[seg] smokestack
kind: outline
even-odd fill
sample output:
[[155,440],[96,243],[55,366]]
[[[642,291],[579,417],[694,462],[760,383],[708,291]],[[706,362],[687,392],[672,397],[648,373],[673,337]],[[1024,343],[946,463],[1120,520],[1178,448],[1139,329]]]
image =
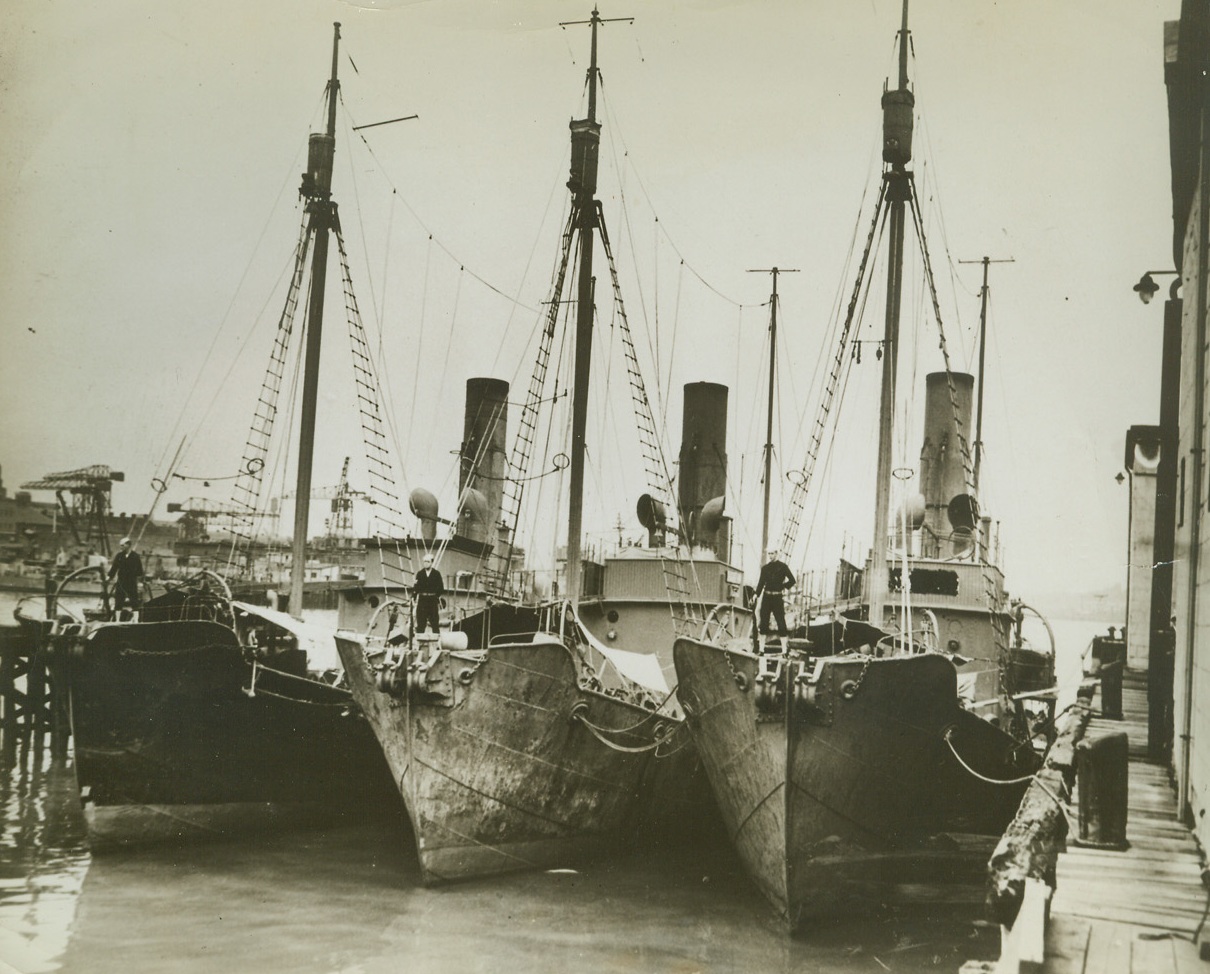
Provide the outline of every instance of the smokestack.
[[500,515],[507,456],[506,449],[508,381],[478,376],[466,381],[464,436],[460,451],[458,533],[472,540],[494,544]]
[[[934,540],[971,531],[977,518],[977,506],[969,494],[962,444],[964,438],[969,452],[973,447],[970,424],[974,379],[971,374],[938,372],[927,375],[924,437],[920,458],[920,491],[925,501],[924,526],[926,530],[924,551],[927,557],[940,554],[940,547]],[[967,541],[956,539],[955,551],[966,547]],[[950,394],[951,379],[957,406],[956,412]]]
[[695,546],[710,547],[724,562],[729,555],[727,519],[714,533],[700,531],[701,509],[714,499],[725,497],[727,460],[726,435],[728,388],[720,384],[707,382],[685,384],[681,448],[679,456],[678,501],[688,541]]

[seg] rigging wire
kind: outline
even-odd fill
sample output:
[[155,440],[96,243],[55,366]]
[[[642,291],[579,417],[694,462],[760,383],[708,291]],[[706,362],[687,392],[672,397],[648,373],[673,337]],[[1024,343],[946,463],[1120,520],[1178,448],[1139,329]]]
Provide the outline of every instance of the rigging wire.
[[[845,355],[842,347],[840,354],[844,361],[840,363],[841,371],[833,378],[836,383],[833,402],[825,416],[827,429],[817,429],[815,435],[820,437],[815,446],[816,456],[820,450],[823,436],[827,435],[827,445],[824,451],[824,476],[825,482],[830,478],[834,470],[833,460],[836,452],[836,441],[852,375],[855,358],[852,354]],[[858,332],[863,326],[875,275],[868,273],[856,283],[861,289],[851,297],[848,314],[856,324],[853,330]],[[825,488],[816,492],[808,523],[807,537],[803,547],[801,565],[806,566],[815,530],[827,505],[829,496]],[[872,246],[875,256],[879,252],[887,224],[884,214],[877,227],[877,234]],[[840,325],[839,316],[835,321],[829,345],[836,343],[835,331]],[[799,503],[806,503],[804,496]]]
[[[465,268],[460,268],[450,319],[445,346],[445,353],[438,388],[445,388],[447,378],[451,351],[453,346],[458,320],[458,309],[461,296]],[[429,431],[429,438],[425,454],[432,455],[433,439],[437,425],[434,421],[427,423]],[[416,422],[417,418],[413,410],[413,422]]]
[[299,300],[306,274],[306,258],[309,252],[311,233],[309,217],[304,213],[293,256],[290,281],[282,308],[277,320],[267,366],[264,371],[245,446],[241,475],[232,486],[232,504],[242,512],[233,532],[232,556],[243,535],[252,536],[264,481],[264,467],[277,417],[281,386],[286,372]]
[[863,305],[862,297],[863,283],[866,288],[870,286],[865,274],[876,236],[880,239],[889,212],[883,205],[887,194],[886,183],[882,182],[878,198],[853,288],[836,352],[812,431],[812,446],[800,474],[802,480],[795,484],[783,533],[783,539],[779,547],[783,551],[793,550],[802,507],[805,502],[823,434],[836,389],[846,365],[844,361],[856,309]]
[[413,366],[412,395],[407,438],[404,445],[411,454],[412,432],[416,428],[417,410],[417,395],[420,384],[421,367],[423,359],[423,341],[426,330],[428,293],[430,278],[433,237],[429,233],[423,282],[419,325],[416,336],[416,350]]
[[[383,414],[379,419],[385,421],[386,433],[398,459],[404,482],[408,480],[405,459],[406,454],[402,446],[394,404],[395,398],[391,380],[393,370],[386,364],[385,326],[391,264],[391,251],[394,234],[395,215],[399,197],[397,189],[391,186],[390,202],[387,208],[386,238],[384,247],[380,304],[368,271],[370,263],[365,221],[361,217],[364,211],[356,178],[357,165],[350,166],[367,273],[374,312],[371,321],[376,331],[377,347],[372,355],[368,343],[365,352],[374,371]],[[343,100],[343,90],[340,95],[345,125],[345,134],[351,148],[356,146],[357,141],[349,136],[356,130],[351,128],[352,114]]]
[[[168,452],[180,429],[206,368],[215,352],[219,339],[231,318],[232,313],[253,265],[253,258],[264,242],[287,187],[293,184],[306,147],[305,141],[296,152],[271,206],[267,213],[249,259],[244,268],[208,347],[187,394],[182,401],[182,405],[172,429],[166,438],[164,451],[156,465],[156,469],[162,469]],[[217,391],[196,428],[202,428],[218,396]],[[234,368],[234,360],[229,364],[224,380],[229,377]],[[237,358],[250,336],[251,330],[237,352]],[[292,260],[287,262],[286,269],[292,266]]]
[[[554,176],[551,180],[551,191],[549,195],[531,245],[518,287],[518,296],[525,281],[529,279],[530,272],[544,236],[542,230],[547,224],[553,204],[557,196],[561,197],[560,189],[565,188],[565,181],[559,177],[566,163],[561,155]],[[518,309],[531,310],[536,316],[535,325],[531,332],[529,342],[533,341],[539,329],[543,316],[541,308],[530,308],[526,305],[515,303],[510,308],[509,316],[506,322],[502,339],[492,363],[492,371],[497,368],[511,329],[514,315]],[[513,375],[513,383],[519,378],[525,360],[523,356],[518,358]],[[550,291],[557,268],[551,267],[551,284],[547,285],[546,294]],[[567,211],[561,208],[560,226],[564,221]]]
[[[875,167],[876,154],[871,150],[867,165],[867,176],[864,182],[860,202],[853,224],[848,245],[842,265],[842,273],[838,276],[823,342],[821,346],[825,352],[835,344],[840,326],[846,284],[853,262],[862,227],[868,218],[866,211],[870,188],[875,184],[872,178]],[[826,370],[827,354],[815,356],[815,365],[805,398],[799,400],[792,384],[793,402],[811,403],[823,396],[826,380]],[[807,435],[809,409],[805,407],[797,412],[799,420],[795,429],[792,448],[795,454],[804,449],[803,440]],[[857,316],[857,331],[861,328],[865,306],[864,300]],[[792,558],[792,552],[783,552],[783,557]],[[880,169],[878,185],[882,185]]]
[[939,230],[945,255],[952,300],[958,322],[957,334],[960,352],[968,368],[974,353],[966,347],[961,321],[960,309],[961,305],[957,298],[960,281],[957,274],[957,262],[953,255],[950,247],[945,212],[941,197],[940,181],[935,174],[938,165],[931,141],[931,129],[928,125],[923,112],[921,112],[921,127],[926,148],[925,176],[928,180],[930,189],[928,198],[935,206]]
[[[605,373],[598,399],[604,407],[598,410],[599,422],[595,436],[595,442],[604,443],[608,433],[612,432],[617,455],[621,457],[625,456],[621,449],[619,430],[620,424],[617,418],[617,403],[613,401],[611,394],[613,371],[613,351],[616,334],[616,323],[617,311],[616,306],[611,306],[612,313],[608,326],[608,339],[604,337],[600,322],[599,308],[594,308],[594,338],[600,347],[597,353],[598,359],[605,362]],[[606,495],[605,486],[600,477],[602,465],[594,465],[597,500],[602,502]],[[602,506],[601,515],[605,514]]]
[[[568,337],[571,331],[570,319],[575,300],[563,301],[561,292],[552,294],[551,301],[556,316],[557,344],[553,358],[553,377],[554,387],[552,397],[557,402],[560,398],[560,386],[564,378],[564,370],[571,369]],[[546,480],[540,480],[538,490],[529,492],[525,499],[527,503],[518,513],[517,522],[510,528],[514,538],[524,535],[530,526],[538,523],[537,513],[544,505],[544,495],[548,487]],[[551,442],[556,430],[555,409],[546,417],[544,438],[540,456],[550,457]],[[575,281],[578,267],[579,247],[572,247],[569,255],[568,280]],[[557,509],[562,493],[562,475],[555,492],[556,502],[556,512],[551,524],[560,524],[561,516]],[[552,537],[552,566],[557,562],[558,530]],[[559,423],[560,436],[566,437],[570,428],[570,423]],[[568,445],[561,440],[559,446],[563,447]],[[558,325],[558,318],[561,314],[562,322]],[[512,477],[518,473],[514,469]],[[554,272],[557,279],[558,269]]]
[[638,254],[631,211],[625,191],[625,178],[627,174],[627,167],[623,165],[618,156],[618,145],[622,144],[623,158],[627,158],[628,151],[621,136],[621,126],[612,109],[612,102],[602,85],[600,93],[602,105],[608,122],[608,142],[619,184],[619,199],[629,252],[639,298],[639,306],[647,348],[647,353],[654,364],[657,401],[662,402],[665,413],[667,397],[660,387],[659,358],[660,327],[658,289],[658,246],[653,260],[655,282],[657,287],[649,314],[643,286],[643,274],[638,262]]
[[[373,314],[372,318],[377,324],[380,335],[383,318],[379,308],[378,296],[371,275],[367,272],[370,265],[369,256],[370,252],[366,236],[366,228],[360,194],[360,188],[357,178],[357,166],[350,165],[348,169],[358,227],[364,264],[367,269],[366,277]],[[350,136],[350,126],[351,120],[343,96],[343,90],[338,88],[338,97],[342,108],[341,117],[345,127],[345,137],[352,144]],[[384,253],[383,292],[383,302],[385,305],[387,270],[387,257]],[[388,231],[387,245],[384,249],[389,254],[390,236]],[[388,217],[393,213],[393,205],[388,208]]]
[[[658,228],[677,256],[702,285],[719,297],[731,304],[739,306],[750,306],[737,301],[725,294],[708,281],[686,258],[664,227],[640,173],[634,163],[634,158],[625,139],[622,128],[610,106],[606,101],[606,110],[611,132],[617,131],[617,139],[623,149],[623,157],[632,171],[650,211],[655,216]],[[600,90],[604,103],[604,83],[602,82]]]
[[[196,431],[205,428],[213,411],[232,377],[238,363],[251,343],[253,338],[258,335],[257,324],[263,321],[266,311],[294,263],[293,252],[284,265],[275,285],[269,292],[259,311],[252,318],[253,323],[241,340],[234,355],[228,363],[226,369],[218,383],[195,426],[195,434],[192,440],[196,444]],[[205,369],[206,364],[226,322],[225,321],[216,332],[211,348],[196,375],[194,385],[187,396],[173,433],[178,430],[189,403]],[[233,297],[232,306],[237,298]],[[182,456],[181,463],[186,457]]]
[[684,261],[679,266],[676,294],[674,304],[671,343],[667,357],[667,368],[666,391],[661,392],[659,380],[659,362],[657,357],[656,365],[657,387],[657,395],[662,395],[663,403],[663,410],[661,416],[661,429],[667,436],[667,409],[673,395],[672,376],[673,364],[675,360],[684,273]]
[[[381,365],[384,361],[385,355],[384,343],[386,315],[389,290],[388,284],[394,221],[397,202],[397,192],[392,188],[391,201],[388,210],[388,219],[385,237],[382,276],[382,305],[380,309],[376,309],[375,318],[378,335],[377,355]],[[384,373],[390,371],[383,369]]]
[[415,209],[391,178],[386,168],[381,162],[363,132],[356,133],[378,166],[384,178],[416,222],[436,246],[469,275],[485,287],[508,302],[525,310],[533,312],[539,310],[520,300],[519,296],[509,294],[466,265],[432,230]]

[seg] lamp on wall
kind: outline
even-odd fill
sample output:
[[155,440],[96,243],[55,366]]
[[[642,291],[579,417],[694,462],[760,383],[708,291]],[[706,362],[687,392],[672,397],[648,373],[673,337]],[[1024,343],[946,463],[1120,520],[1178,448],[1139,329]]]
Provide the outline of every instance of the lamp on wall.
[[[1160,288],[1151,275],[1179,275],[1177,270],[1154,270],[1145,272],[1137,283],[1133,286],[1133,290],[1137,293],[1140,299],[1144,304],[1148,304]],[[1179,279],[1172,284],[1174,293],[1180,283]]]

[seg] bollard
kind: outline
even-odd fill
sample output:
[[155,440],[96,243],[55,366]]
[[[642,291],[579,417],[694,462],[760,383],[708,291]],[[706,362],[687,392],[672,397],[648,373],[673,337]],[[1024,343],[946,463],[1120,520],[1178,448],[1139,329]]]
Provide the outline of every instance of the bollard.
[[1096,673],[1100,680],[1101,716],[1108,719],[1123,719],[1122,701],[1122,689],[1123,677],[1126,664],[1126,644],[1122,641],[1098,636],[1093,643],[1093,657],[1099,663]]
[[1112,659],[1102,664],[1099,671],[1100,680],[1101,716],[1108,719],[1121,720],[1123,716],[1122,701],[1122,691],[1124,664],[1124,660]]
[[1128,810],[1128,736],[1124,731],[1081,741],[1076,747],[1075,758],[1079,797],[1079,845],[1121,850],[1128,848],[1126,833]]

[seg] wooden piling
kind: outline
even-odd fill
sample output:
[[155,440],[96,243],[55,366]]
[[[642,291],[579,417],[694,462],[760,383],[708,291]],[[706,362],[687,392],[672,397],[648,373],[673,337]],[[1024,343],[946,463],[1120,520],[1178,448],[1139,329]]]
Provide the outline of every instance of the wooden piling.
[[50,736],[50,744],[55,753],[66,754],[66,743],[69,732],[66,697],[66,675],[56,656],[49,623],[28,621],[23,626],[0,626],[0,732],[6,744],[21,735]]
[[1090,686],[1082,689],[1076,703],[1059,719],[1056,737],[1048,752],[1044,765],[1026,791],[1017,814],[998,844],[989,863],[989,883],[986,903],[991,917],[1003,926],[1012,927],[1020,910],[1028,880],[1037,880],[1054,887],[1056,861],[1064,846],[1068,825],[1061,802],[1069,796],[1073,785],[1075,748],[1091,716],[1090,700],[1093,690]]

